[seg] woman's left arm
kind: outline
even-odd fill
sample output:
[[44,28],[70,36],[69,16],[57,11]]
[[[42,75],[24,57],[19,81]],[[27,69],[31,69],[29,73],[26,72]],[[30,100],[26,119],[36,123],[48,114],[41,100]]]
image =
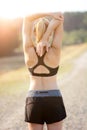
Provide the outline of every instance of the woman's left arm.
[[23,23],[22,31],[23,45],[23,49],[25,50],[30,47],[34,45],[33,44],[31,38],[31,34],[32,26],[32,22],[28,21],[28,19],[26,18],[24,18]]
[[31,50],[32,52],[33,44],[31,38],[32,22],[29,21],[25,18],[23,21],[22,35],[23,43],[23,49],[25,61],[25,64],[28,65],[28,63],[32,56],[30,54]]

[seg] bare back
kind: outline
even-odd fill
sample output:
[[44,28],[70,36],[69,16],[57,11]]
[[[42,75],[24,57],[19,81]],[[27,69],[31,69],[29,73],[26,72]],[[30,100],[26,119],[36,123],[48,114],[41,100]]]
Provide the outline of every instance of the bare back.
[[[61,26],[56,29],[54,38],[52,46],[51,46],[46,54],[45,53],[44,59],[43,58],[45,64],[50,67],[54,68],[58,66],[60,61],[60,56],[61,50],[60,46],[62,45],[60,45],[62,40],[62,32],[63,34],[62,26]],[[58,89],[57,78],[57,76],[56,75],[47,77],[43,77],[33,76],[30,74],[30,85],[29,90],[45,90],[54,89]],[[30,46],[28,49],[28,51],[25,51],[25,62],[28,68],[30,68],[36,65],[38,61],[38,59],[37,55],[33,46]],[[36,67],[34,71],[37,73],[49,73],[49,71],[45,66],[39,65],[40,66]],[[43,51],[45,52],[45,50]]]
[[[55,89],[59,88],[57,87],[56,74],[55,76],[47,77],[39,77],[30,75],[31,82],[30,83],[30,89],[34,89],[38,90],[36,89],[42,90]],[[43,59],[45,64],[48,66],[52,67],[53,68],[57,67],[59,65],[60,57],[60,49],[59,52],[57,52],[58,50],[53,49],[55,48],[50,47],[48,52],[45,54],[44,59]],[[28,68],[32,67],[36,65],[38,61],[37,55],[35,51],[34,47],[31,47],[29,51],[31,53],[29,54],[31,58],[30,59],[27,66]],[[37,73],[49,73],[49,71],[45,66],[41,65],[39,65],[39,66],[35,68],[34,72]]]

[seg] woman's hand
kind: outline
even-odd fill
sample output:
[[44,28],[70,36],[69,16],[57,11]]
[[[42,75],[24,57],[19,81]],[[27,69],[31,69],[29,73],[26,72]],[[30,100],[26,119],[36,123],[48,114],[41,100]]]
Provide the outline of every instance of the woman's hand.
[[44,50],[48,52],[48,50],[50,46],[50,44],[49,43],[45,41],[43,43],[42,41],[38,43],[36,47],[36,51],[39,56],[42,56],[44,52]]
[[62,21],[64,21],[64,17],[62,13],[60,12],[56,13],[52,13],[51,15],[56,19]]

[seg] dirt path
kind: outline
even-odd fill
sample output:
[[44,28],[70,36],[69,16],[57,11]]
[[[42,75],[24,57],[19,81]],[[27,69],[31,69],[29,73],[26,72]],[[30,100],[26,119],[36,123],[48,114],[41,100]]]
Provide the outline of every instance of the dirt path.
[[[73,61],[75,65],[72,71],[66,75],[61,79],[58,82],[59,86],[63,96],[67,112],[67,117],[65,121],[64,122],[64,126],[63,130],[87,130],[87,126],[86,122],[87,116],[87,81],[87,52],[86,52],[83,54],[78,58]],[[5,107],[8,108],[2,111],[4,112],[0,114],[0,130],[28,130],[27,127],[27,123],[26,123],[23,121],[24,117],[24,101],[25,96],[24,94],[22,95],[21,93],[20,97],[14,97],[16,98],[16,102],[15,100],[10,100],[13,101],[10,105],[8,100],[8,106]],[[21,99],[19,104],[19,98]],[[0,107],[1,110],[1,106],[3,108],[2,104]],[[3,101],[4,103],[4,99],[2,99]],[[11,110],[10,107],[11,108],[13,109]],[[10,108],[11,111],[10,111],[9,111]],[[46,129],[46,127],[43,128]]]
[[86,121],[87,117],[87,59],[86,61],[87,57],[87,52],[84,53],[84,54],[79,57],[79,58],[74,61],[75,66],[74,67],[74,68],[71,73],[65,76],[65,78],[61,79],[61,82],[60,80],[59,85],[63,95],[66,108],[67,112],[67,117],[64,123],[64,129],[62,130],[87,130],[87,125]]

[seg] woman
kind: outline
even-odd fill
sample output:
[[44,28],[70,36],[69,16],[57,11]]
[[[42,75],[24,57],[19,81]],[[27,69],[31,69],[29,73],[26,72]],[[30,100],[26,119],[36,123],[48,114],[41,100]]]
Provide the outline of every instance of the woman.
[[[25,121],[29,123],[28,124],[29,130],[42,130],[44,122],[46,122],[48,130],[62,130],[62,126],[63,120],[66,116],[66,113],[65,108],[63,102],[62,96],[59,89],[58,88],[56,75],[59,67],[60,55],[61,51],[61,47],[63,32],[63,23],[64,19],[62,14],[60,13],[48,13],[46,14],[37,14],[27,17],[25,17],[23,24],[23,46],[25,59],[25,63],[27,66],[29,70],[30,74],[30,84],[28,93],[26,98],[25,113]],[[46,22],[42,23],[38,24],[38,18],[42,18],[46,16],[50,16],[51,20],[48,22],[44,21]],[[53,38],[51,42],[48,40],[51,35]],[[52,33],[54,33],[53,37]]]

